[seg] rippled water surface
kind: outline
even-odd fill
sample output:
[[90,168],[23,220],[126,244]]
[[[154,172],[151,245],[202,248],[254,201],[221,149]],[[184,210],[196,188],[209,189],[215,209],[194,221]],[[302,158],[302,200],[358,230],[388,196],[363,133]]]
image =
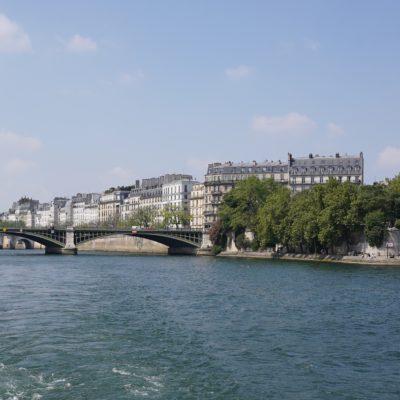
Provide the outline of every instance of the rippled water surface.
[[3,250],[0,254],[0,400],[41,399],[288,399],[400,399],[400,269],[248,260],[215,259],[204,257],[146,257],[121,255],[81,254],[75,257],[50,256],[24,251],[14,252]]

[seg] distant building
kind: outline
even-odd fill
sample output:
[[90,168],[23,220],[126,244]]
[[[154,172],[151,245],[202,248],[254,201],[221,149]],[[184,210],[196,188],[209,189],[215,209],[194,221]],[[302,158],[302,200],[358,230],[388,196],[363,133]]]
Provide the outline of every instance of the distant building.
[[208,230],[217,219],[217,214],[223,195],[232,190],[238,181],[245,180],[251,176],[255,176],[261,179],[271,178],[287,186],[288,180],[288,164],[280,161],[277,162],[271,161],[258,162],[254,161],[250,163],[235,163],[231,162],[221,163],[213,163],[208,165],[207,173],[205,176],[204,187],[204,228]]
[[195,184],[192,188],[191,196],[190,201],[190,210],[191,220],[190,224],[192,229],[204,229],[204,191],[205,187],[204,184]]
[[123,220],[127,220],[135,214],[138,210],[140,206],[140,197],[141,195],[139,191],[135,189],[132,189],[127,198],[124,201],[122,206],[121,215]]
[[316,184],[326,183],[331,177],[341,182],[350,182],[358,184],[363,184],[364,180],[364,165],[363,152],[358,155],[341,155],[337,152],[335,156],[322,156],[310,154],[308,157],[293,157],[291,153],[288,154],[289,178],[289,186],[293,192],[300,192],[309,188]]
[[84,225],[92,225],[99,222],[99,202],[102,195],[95,193],[84,194],[78,193],[77,195],[73,196],[71,200],[72,206],[72,225],[76,227]]
[[194,181],[191,176],[190,179],[181,179],[173,181],[162,186],[162,205],[163,209],[169,210],[184,211],[190,216],[190,203],[192,190],[194,185],[198,184],[198,182]]
[[107,192],[103,193],[100,198],[99,205],[99,220],[100,224],[114,223],[120,219],[122,214],[122,208],[124,201],[128,196],[130,192],[122,190],[116,190],[109,193]]
[[124,220],[128,219],[140,209],[149,208],[153,210],[155,214],[155,223],[163,223],[163,217],[162,210],[168,205],[173,205],[176,207],[185,207],[189,210],[190,194],[192,186],[195,182],[191,175],[183,174],[168,174],[157,177],[143,179],[140,185],[138,180],[124,201],[121,210],[121,215]]
[[7,219],[9,222],[20,223],[29,228],[34,227],[34,218],[35,212],[39,205],[39,201],[27,197],[23,197],[16,202],[14,202],[7,216]]
[[55,226],[60,224],[60,211],[66,204],[68,200],[67,198],[59,197],[55,197],[51,202],[47,203],[40,203],[35,211],[34,218],[34,227],[46,227]]
[[72,226],[73,222],[72,211],[72,201],[68,200],[63,207],[60,207],[59,214],[59,225],[62,227]]

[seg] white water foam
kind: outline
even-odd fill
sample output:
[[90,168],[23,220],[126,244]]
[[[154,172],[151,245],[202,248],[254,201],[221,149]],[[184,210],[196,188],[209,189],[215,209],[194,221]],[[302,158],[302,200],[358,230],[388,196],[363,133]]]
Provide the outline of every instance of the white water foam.
[[146,397],[150,395],[150,392],[146,390],[143,389],[145,388],[141,388],[139,389],[131,386],[133,385],[129,384],[128,385],[124,385],[124,386],[128,391],[130,393],[136,396],[139,396]]
[[132,374],[126,371],[117,369],[118,368],[113,368],[112,371],[113,373],[126,376],[130,376]]

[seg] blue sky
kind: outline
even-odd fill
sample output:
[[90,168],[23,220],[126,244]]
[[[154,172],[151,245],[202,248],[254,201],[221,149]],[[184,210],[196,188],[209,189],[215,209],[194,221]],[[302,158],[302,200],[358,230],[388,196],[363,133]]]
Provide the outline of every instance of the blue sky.
[[396,1],[281,1],[71,1],[67,2],[0,0],[0,151],[2,163],[0,210],[6,210],[12,201],[25,194],[46,202],[56,195],[71,195],[77,192],[100,191],[112,185],[129,184],[140,178],[175,172],[191,173],[201,181],[210,161],[286,160],[288,151],[298,155],[364,152],[367,183],[400,172],[399,108],[400,104],[400,3]]

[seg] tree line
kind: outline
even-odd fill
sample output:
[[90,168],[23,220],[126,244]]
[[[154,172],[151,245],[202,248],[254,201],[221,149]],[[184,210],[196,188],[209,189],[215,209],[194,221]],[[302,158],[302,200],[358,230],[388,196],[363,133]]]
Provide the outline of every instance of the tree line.
[[[400,228],[400,175],[384,183],[378,183],[363,186],[331,179],[325,184],[316,185],[309,189],[295,194],[272,179],[262,180],[252,177],[238,183],[236,187],[224,196],[218,213],[219,219],[211,228],[209,233],[216,252],[224,248],[228,233],[235,233],[236,245],[240,248],[263,249],[280,245],[285,247],[288,252],[313,253],[325,252],[333,254],[337,246],[346,245],[348,249],[363,236],[370,245],[379,247],[383,244],[386,229],[392,227]],[[253,232],[255,238],[251,241],[244,238],[246,230]]]

